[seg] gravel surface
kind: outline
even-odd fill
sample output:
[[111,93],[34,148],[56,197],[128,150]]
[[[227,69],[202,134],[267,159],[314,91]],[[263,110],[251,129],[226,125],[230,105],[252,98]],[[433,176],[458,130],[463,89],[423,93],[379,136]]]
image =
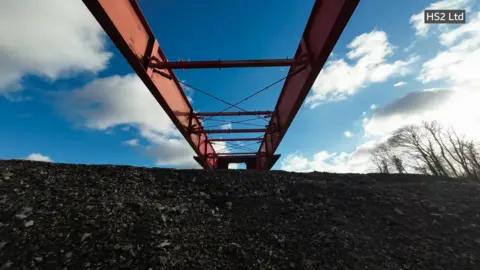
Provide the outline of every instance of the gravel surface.
[[352,269],[480,269],[480,199],[480,185],[473,182],[413,175],[345,174],[311,173],[303,174],[280,172],[175,170],[116,166],[96,166],[57,164],[24,161],[0,161],[0,269]]

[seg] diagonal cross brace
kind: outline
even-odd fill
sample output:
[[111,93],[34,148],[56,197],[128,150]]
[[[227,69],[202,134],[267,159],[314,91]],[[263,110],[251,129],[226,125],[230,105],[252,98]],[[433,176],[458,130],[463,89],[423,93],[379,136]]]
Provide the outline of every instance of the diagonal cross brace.
[[189,133],[189,126],[198,129],[203,129],[201,122],[195,115],[190,113],[193,109],[178,80],[172,70],[167,69],[159,71],[149,65],[152,58],[162,62],[167,62],[166,58],[138,5],[135,0],[82,0],[126,59],[183,136],[201,159],[200,164],[205,168],[216,168],[216,159],[211,157],[215,150],[208,140],[207,133]]
[[[147,87],[153,96],[162,107],[198,156],[194,158],[205,168],[226,168],[229,162],[246,162],[249,169],[271,169],[279,157],[275,152],[311,88],[314,82],[358,4],[360,0],[316,0],[306,27],[294,58],[290,59],[222,61],[170,62],[166,58],[138,5],[135,0],[82,0]],[[200,68],[278,66],[290,66],[289,76],[286,80],[281,93],[271,117],[259,150],[255,156],[225,156],[219,157],[210,142],[198,116],[193,113],[193,109],[172,69],[177,68]]]

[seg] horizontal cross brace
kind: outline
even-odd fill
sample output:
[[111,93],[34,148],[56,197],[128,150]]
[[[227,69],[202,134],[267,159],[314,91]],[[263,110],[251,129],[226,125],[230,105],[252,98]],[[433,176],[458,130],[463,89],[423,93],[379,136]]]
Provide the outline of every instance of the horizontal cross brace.
[[239,141],[261,141],[264,139],[262,138],[228,138],[222,139],[224,138],[219,138],[217,139],[209,139],[210,142],[222,142]]
[[150,67],[160,69],[195,69],[218,68],[230,68],[253,67],[267,67],[290,66],[297,66],[306,64],[308,60],[290,59],[267,59],[263,60],[231,60],[197,61],[187,61],[169,62],[165,62],[155,61],[150,64]]
[[223,156],[221,157],[230,156],[250,156],[265,155],[265,153],[253,152],[234,152],[232,153],[222,153],[210,154],[210,156]]
[[[136,0],[82,0],[156,100],[195,152],[197,161],[203,168],[226,169],[229,163],[245,163],[248,169],[269,170],[279,158],[275,153],[290,126],[311,89],[360,0],[319,0],[315,1],[297,50],[294,57],[289,59],[237,60],[199,61],[184,61],[170,62],[169,63]],[[279,67],[282,66],[289,67],[288,75],[284,78],[284,83],[273,113],[264,118],[270,118],[268,127],[260,129],[204,130],[200,117],[193,113],[191,104],[173,70],[178,69],[231,68],[254,67]],[[266,132],[257,153],[228,153],[217,155],[207,133],[246,133],[248,132]]]
[[196,113],[194,114],[198,117],[206,117],[225,116],[239,116],[258,115],[271,115],[274,113],[271,111],[245,111],[241,112],[202,112]]
[[267,129],[223,129],[215,130],[211,129],[213,130],[199,130],[193,132],[195,133],[200,134],[223,133],[262,133],[267,131]]

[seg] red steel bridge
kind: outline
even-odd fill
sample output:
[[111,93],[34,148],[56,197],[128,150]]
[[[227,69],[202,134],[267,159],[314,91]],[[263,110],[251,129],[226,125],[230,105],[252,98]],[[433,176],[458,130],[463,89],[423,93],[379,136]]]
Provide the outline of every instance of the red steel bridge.
[[[316,0],[294,58],[286,59],[241,60],[185,61],[172,62],[168,61],[136,0],[82,0],[109,36],[187,141],[197,154],[196,161],[204,168],[214,168],[226,169],[230,163],[245,163],[247,169],[270,170],[281,156],[275,152],[306,97],[358,4],[360,0]],[[226,109],[218,112],[195,112],[181,85],[191,87],[178,80],[173,70],[180,69],[237,68],[270,67],[285,66],[290,67],[286,77],[236,103],[230,103],[213,96],[212,97],[229,105]],[[253,129],[205,129],[202,123],[215,117],[230,116],[245,116],[245,114],[265,120],[269,123],[263,128]],[[256,111],[247,111],[238,106],[244,101],[267,89],[273,85],[283,82],[284,84],[274,110]],[[221,153],[213,146],[220,141],[226,143],[238,141],[254,141],[260,143],[258,152]],[[262,137],[220,139],[209,138],[210,133],[264,133]],[[238,112],[226,112],[233,107]],[[237,144],[237,149],[248,149]]]

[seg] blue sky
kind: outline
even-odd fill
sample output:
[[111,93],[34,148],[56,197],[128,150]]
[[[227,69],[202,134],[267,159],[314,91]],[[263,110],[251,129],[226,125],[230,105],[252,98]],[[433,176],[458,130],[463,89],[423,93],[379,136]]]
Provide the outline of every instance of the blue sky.
[[[185,168],[194,166],[193,153],[174,129],[166,116],[136,77],[130,67],[80,1],[64,1],[46,0],[41,3],[27,0],[7,0],[0,13],[0,77],[0,159],[27,158],[69,163],[106,164],[120,164]],[[362,0],[337,44],[326,66],[277,151],[283,155],[274,168],[299,171],[322,170],[343,172],[368,170],[367,150],[387,136],[400,125],[427,119],[446,119],[467,133],[477,136],[471,122],[479,120],[478,115],[469,115],[470,119],[458,121],[462,92],[477,94],[478,76],[472,73],[472,62],[479,57],[478,3],[466,0],[422,1],[414,0],[396,1]],[[140,5],[169,60],[185,60],[286,58],[294,55],[314,1],[205,1],[139,0]],[[176,71],[177,78],[232,103],[286,75],[287,69],[269,68]],[[467,8],[467,25],[427,26],[415,19],[424,8]],[[273,109],[281,89],[279,85],[242,104],[242,108],[249,110]],[[194,108],[200,111],[221,111],[226,105],[189,89],[186,93],[192,98]],[[414,103],[427,88],[430,99],[434,100],[440,90],[455,92],[458,97],[435,102]],[[248,128],[234,123],[232,128]],[[410,104],[418,104],[415,111]],[[210,122],[207,126],[221,123]]]

